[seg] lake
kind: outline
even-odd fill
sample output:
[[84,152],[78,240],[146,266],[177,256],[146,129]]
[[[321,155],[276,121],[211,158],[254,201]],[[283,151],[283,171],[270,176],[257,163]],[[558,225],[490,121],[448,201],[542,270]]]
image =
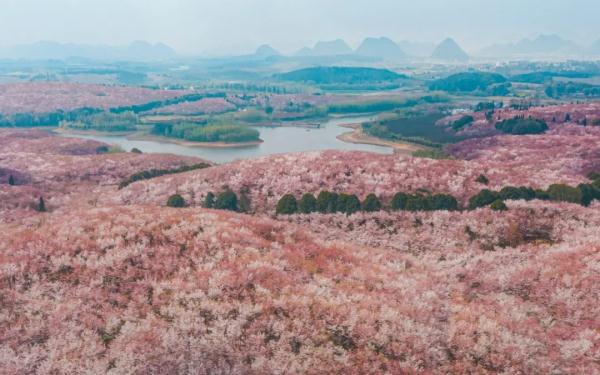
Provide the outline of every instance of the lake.
[[341,134],[352,130],[338,125],[352,124],[369,121],[370,117],[346,117],[342,118],[335,118],[321,124],[319,129],[310,129],[295,127],[257,127],[264,142],[260,145],[240,148],[208,148],[184,146],[166,142],[133,140],[128,140],[126,136],[73,135],[63,134],[63,136],[91,139],[120,146],[128,151],[135,147],[146,153],[169,153],[188,156],[194,156],[218,163],[230,162],[235,160],[253,158],[272,154],[294,152],[326,150],[355,150],[389,154],[393,154],[393,149],[389,147],[363,144],[354,144],[341,141],[335,138]]

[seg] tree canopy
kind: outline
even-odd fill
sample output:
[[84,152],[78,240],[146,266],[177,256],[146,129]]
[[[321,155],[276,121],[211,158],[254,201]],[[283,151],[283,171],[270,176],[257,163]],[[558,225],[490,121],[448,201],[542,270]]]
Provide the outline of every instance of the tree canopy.
[[293,194],[286,194],[278,201],[276,209],[276,214],[281,215],[289,215],[297,213],[298,209],[297,201]]
[[169,207],[178,208],[185,207],[186,204],[184,198],[179,194],[170,195],[167,201],[167,206]]
[[234,192],[230,190],[226,190],[218,195],[215,204],[214,208],[223,210],[238,211],[238,197]]
[[496,123],[495,128],[505,133],[516,135],[537,134],[543,133],[548,129],[548,125],[544,121],[536,119],[530,118],[525,119],[523,118],[515,118],[511,119],[505,120]]

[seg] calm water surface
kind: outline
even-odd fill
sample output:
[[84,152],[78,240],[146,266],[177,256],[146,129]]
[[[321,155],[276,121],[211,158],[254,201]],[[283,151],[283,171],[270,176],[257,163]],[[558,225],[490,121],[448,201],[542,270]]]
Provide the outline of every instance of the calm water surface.
[[338,125],[369,121],[370,117],[356,117],[352,118],[336,118],[323,123],[319,129],[308,129],[292,127],[277,127],[273,128],[259,127],[260,136],[264,141],[261,145],[241,148],[208,148],[181,146],[176,144],[151,141],[128,140],[125,136],[68,135],[69,136],[96,140],[107,143],[120,145],[124,150],[129,150],[135,147],[146,153],[169,153],[188,156],[194,156],[219,163],[224,163],[240,159],[245,159],[279,153],[325,150],[357,150],[388,154],[393,152],[392,148],[382,146],[346,143],[336,139],[338,135],[351,130]]

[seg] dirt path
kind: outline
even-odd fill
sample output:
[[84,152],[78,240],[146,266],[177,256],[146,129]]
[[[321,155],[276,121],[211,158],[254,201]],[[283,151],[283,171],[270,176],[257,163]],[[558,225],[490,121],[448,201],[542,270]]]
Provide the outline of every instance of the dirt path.
[[369,144],[389,147],[393,148],[395,152],[400,153],[411,154],[415,151],[428,149],[427,147],[415,144],[403,142],[395,142],[382,139],[365,134],[359,126],[344,126],[355,130],[344,133],[336,137],[340,140],[344,142],[359,144]]

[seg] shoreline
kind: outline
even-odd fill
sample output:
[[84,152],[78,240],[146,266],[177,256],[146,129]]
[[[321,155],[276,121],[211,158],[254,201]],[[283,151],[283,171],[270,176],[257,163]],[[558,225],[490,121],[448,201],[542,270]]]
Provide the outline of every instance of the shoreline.
[[163,143],[169,143],[187,147],[210,148],[238,148],[255,147],[260,145],[265,142],[261,139],[256,141],[234,143],[216,142],[195,142],[165,137],[134,133],[127,136],[127,140],[142,141],[151,141]]
[[255,141],[234,143],[216,142],[196,142],[152,135],[140,132],[105,132],[90,130],[92,131],[71,131],[59,128],[51,130],[57,134],[67,136],[83,136],[124,137],[128,140],[135,141],[150,141],[164,143],[176,144],[181,146],[199,148],[238,148],[255,147],[260,145],[264,142],[262,139]]
[[340,134],[336,138],[339,140],[347,143],[360,144],[365,144],[389,147],[393,149],[395,153],[401,153],[411,155],[413,152],[428,149],[427,147],[406,142],[396,142],[385,140],[372,136],[364,134],[359,124],[347,124],[338,126],[354,130]]
[[124,131],[106,132],[94,130],[67,130],[63,128],[57,127],[59,128],[54,128],[50,129],[51,132],[56,134],[63,135],[71,135],[94,136],[104,136],[108,137],[112,136],[119,137],[126,137],[131,135],[135,133],[135,131]]
[[[168,144],[175,144],[181,146],[193,148],[224,149],[230,148],[231,149],[256,147],[265,142],[262,139],[255,141],[235,143],[213,142],[196,142],[179,139],[153,135],[140,131],[105,132],[93,130],[86,131],[76,130],[68,130],[61,128],[53,128],[50,132],[65,136],[89,136],[112,137],[124,137],[128,140],[133,141],[149,141]],[[396,142],[379,138],[365,134],[362,130],[361,122],[353,123],[337,124],[336,126],[352,130],[335,136],[339,140],[346,143],[374,145],[392,148],[395,153],[401,153],[409,155],[416,151],[429,149],[428,147],[407,142]],[[289,126],[294,127],[310,129],[309,127],[297,126]]]

